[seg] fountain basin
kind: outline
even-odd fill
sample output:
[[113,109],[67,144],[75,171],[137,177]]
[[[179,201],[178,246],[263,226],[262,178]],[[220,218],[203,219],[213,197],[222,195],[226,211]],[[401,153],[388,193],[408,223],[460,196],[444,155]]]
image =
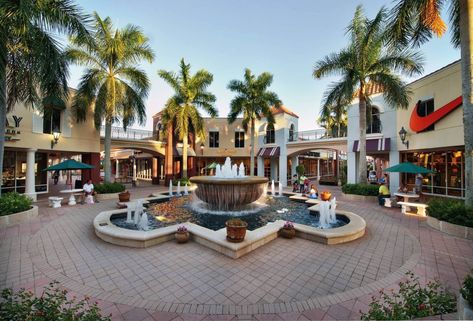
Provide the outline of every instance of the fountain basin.
[[197,185],[197,189],[195,191],[195,195],[201,200],[209,204],[212,210],[227,211],[238,210],[238,208],[256,201],[260,198],[263,193],[268,182],[268,178],[264,177],[249,177],[227,178],[221,178],[213,176],[197,176],[190,178],[191,182]]

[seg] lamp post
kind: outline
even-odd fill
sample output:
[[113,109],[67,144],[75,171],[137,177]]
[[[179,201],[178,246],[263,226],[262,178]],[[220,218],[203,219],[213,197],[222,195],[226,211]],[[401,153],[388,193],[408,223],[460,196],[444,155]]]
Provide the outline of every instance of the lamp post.
[[406,147],[406,149],[409,149],[409,142],[410,141],[406,140],[407,132],[403,126],[399,132],[399,136],[401,140],[402,144],[404,144]]
[[57,144],[60,137],[60,133],[58,129],[56,128],[55,128],[52,133],[51,148],[52,149],[55,147],[53,146]]

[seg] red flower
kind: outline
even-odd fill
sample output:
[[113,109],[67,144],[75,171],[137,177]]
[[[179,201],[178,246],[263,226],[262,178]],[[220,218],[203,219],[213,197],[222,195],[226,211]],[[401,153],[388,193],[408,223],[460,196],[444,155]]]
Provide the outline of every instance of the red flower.
[[419,304],[418,309],[420,310],[424,310],[426,307],[424,303],[420,303],[422,304]]

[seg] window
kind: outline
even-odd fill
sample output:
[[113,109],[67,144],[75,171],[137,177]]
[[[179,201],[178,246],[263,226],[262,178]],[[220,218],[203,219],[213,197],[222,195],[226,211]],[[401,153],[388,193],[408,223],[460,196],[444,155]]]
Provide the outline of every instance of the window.
[[[418,102],[417,109],[418,115],[422,117],[422,116],[426,116],[434,112],[434,98]],[[435,129],[435,124],[433,124],[427,128],[421,132],[431,131]]]
[[235,134],[235,148],[244,148],[245,134],[243,131],[236,131]]
[[219,146],[219,132],[209,132],[209,147],[212,148],[218,148]]
[[275,142],[275,134],[274,125],[269,123],[266,129],[266,139],[265,143],[268,144],[274,144]]
[[46,111],[43,118],[43,133],[50,134],[52,134],[56,129],[56,131],[60,131],[61,127],[61,111],[56,109],[53,109]]
[[378,108],[374,106],[370,107],[372,108],[367,108],[367,112],[369,113],[371,110],[371,113],[367,115],[367,127],[366,132],[367,134],[380,133],[382,132],[382,129],[380,117],[380,113]]
[[289,140],[290,142],[294,141],[294,130],[295,132],[294,124],[291,124],[289,130]]

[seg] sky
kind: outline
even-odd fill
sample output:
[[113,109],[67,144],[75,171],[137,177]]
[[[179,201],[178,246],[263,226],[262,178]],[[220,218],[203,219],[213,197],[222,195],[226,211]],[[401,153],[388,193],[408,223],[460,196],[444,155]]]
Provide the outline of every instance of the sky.
[[[156,57],[152,64],[144,63],[139,66],[146,71],[151,81],[151,88],[147,103],[147,121],[144,127],[134,124],[133,128],[152,129],[152,115],[161,110],[174,91],[157,76],[158,69],[177,71],[180,58],[191,64],[192,72],[205,68],[215,76],[209,90],[217,96],[216,106],[220,117],[226,117],[233,94],[226,88],[231,79],[243,79],[244,68],[250,68],[254,73],[271,72],[275,78],[270,89],[278,94],[284,105],[299,115],[299,130],[310,130],[319,127],[316,122],[323,94],[330,82],[335,81],[337,76],[315,81],[311,73],[316,62],[332,52],[337,52],[348,44],[345,31],[357,5],[363,5],[367,16],[372,19],[382,6],[392,7],[393,2],[389,0],[354,1],[350,0],[163,0],[82,0],[77,3],[87,12],[97,11],[102,18],[110,16],[115,26],[121,28],[128,24],[139,25],[149,38]],[[434,39],[418,49],[424,56],[424,74],[428,74],[460,58],[460,51],[450,44],[450,34],[438,39]],[[69,86],[76,88],[83,70],[82,66],[72,66]]]

